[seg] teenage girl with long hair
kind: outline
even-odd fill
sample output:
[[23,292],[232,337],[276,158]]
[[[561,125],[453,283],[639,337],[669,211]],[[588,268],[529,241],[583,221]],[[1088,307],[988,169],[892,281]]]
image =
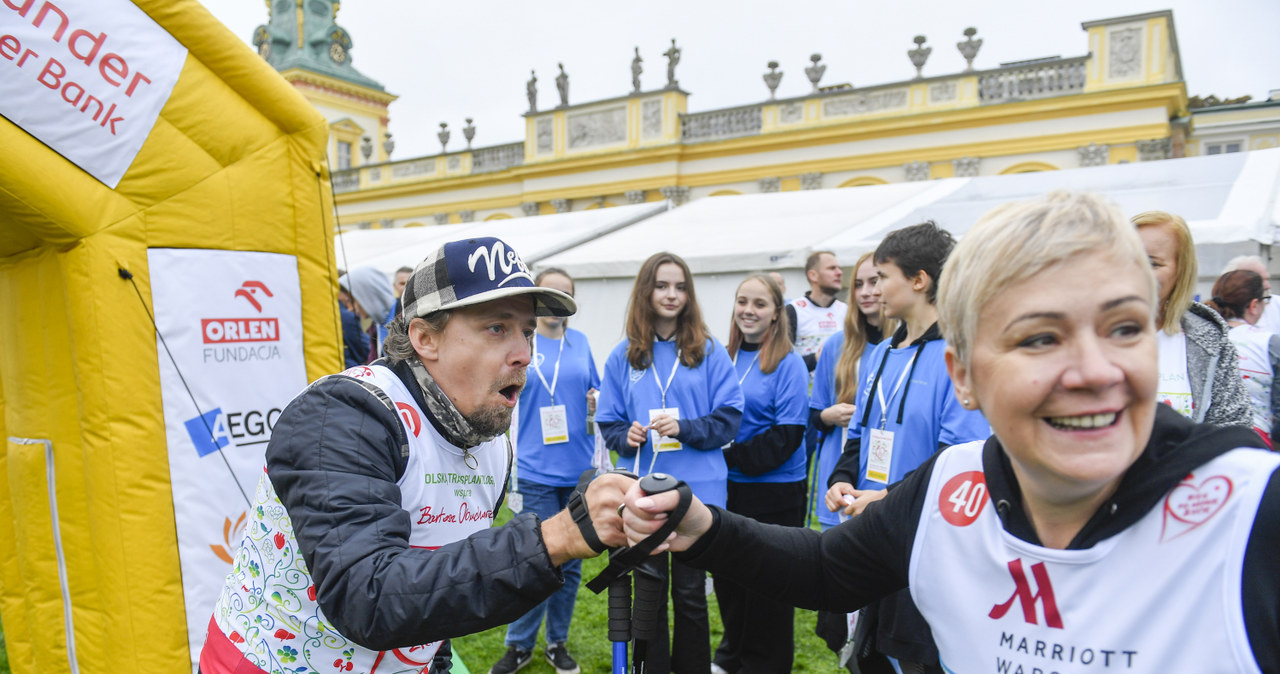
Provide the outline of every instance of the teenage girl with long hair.
[[[727,509],[763,522],[788,526],[804,525],[806,452],[801,448],[808,417],[808,376],[804,358],[792,351],[787,315],[781,289],[771,277],[761,274],[747,277],[738,287],[731,319],[728,347],[746,403],[737,439],[724,450],[729,467]],[[725,632],[713,660],[721,669],[731,672],[791,672],[794,651],[794,607],[749,591],[739,584],[716,577],[714,585]]]
[[[643,475],[656,471],[669,473],[685,481],[702,501],[725,507],[727,495],[727,465],[722,447],[735,439],[742,417],[743,399],[734,366],[725,349],[712,338],[702,319],[688,265],[677,255],[665,252],[652,255],[641,267],[630,297],[626,325],[626,338],[613,349],[605,364],[597,421],[608,447],[620,454],[619,464]],[[706,673],[710,667],[710,638],[705,591],[705,573],[662,554],[649,559],[640,571],[664,584],[670,576],[675,635],[669,641],[665,629],[659,629],[657,639],[647,645],[646,672],[657,674],[670,671]],[[659,625],[666,625],[665,602],[658,617]]]
[[810,402],[811,414],[821,434],[814,484],[813,513],[824,530],[840,522],[837,515],[824,506],[824,498],[815,497],[825,493],[827,481],[841,454],[846,428],[855,410],[855,401],[859,382],[860,362],[870,347],[880,343],[886,333],[892,335],[899,321],[884,316],[878,288],[879,277],[870,252],[859,257],[854,269],[854,279],[849,291],[850,311],[846,313],[842,332],[832,336],[824,342],[814,374],[814,381]]

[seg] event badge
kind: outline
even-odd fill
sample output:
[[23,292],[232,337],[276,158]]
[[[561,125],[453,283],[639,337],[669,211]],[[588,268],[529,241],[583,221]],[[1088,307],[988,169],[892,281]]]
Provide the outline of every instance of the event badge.
[[867,480],[888,484],[892,457],[894,432],[882,429],[870,429],[869,433],[870,437],[866,475]]
[[506,504],[513,513],[518,514],[523,510],[523,493],[516,491],[507,493]]
[[[656,431],[650,429],[650,440],[654,453],[672,451],[677,451],[682,449],[682,443],[676,439],[658,435]],[[670,408],[649,409],[649,419],[651,423],[655,417],[665,414],[676,420],[680,419],[678,407],[672,407]]]
[[569,438],[566,409],[564,405],[552,405],[539,408],[541,420],[542,439],[544,445],[567,443]]

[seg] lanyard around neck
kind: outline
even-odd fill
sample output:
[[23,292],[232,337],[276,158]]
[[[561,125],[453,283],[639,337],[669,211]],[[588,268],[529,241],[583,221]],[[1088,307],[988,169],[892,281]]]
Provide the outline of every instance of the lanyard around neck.
[[[759,351],[756,351],[753,355],[751,363],[747,366],[746,371],[741,374],[739,381],[740,387],[752,370],[758,360],[759,355]],[[736,369],[738,354],[742,352],[740,351],[733,356],[733,363]]]
[[[881,408],[880,423],[879,427],[882,431],[886,426],[887,422],[888,403],[894,399],[911,371],[911,367],[917,357],[922,349],[922,346],[916,348],[910,360],[905,366],[902,373],[889,396],[887,402],[884,396],[882,382],[878,380],[875,390]],[[886,362],[893,348],[886,350],[885,358]],[[904,400],[900,405],[905,404]]]
[[649,368],[653,374],[655,381],[659,389],[661,397],[661,407],[665,409],[667,407],[666,402],[666,395],[680,363],[681,351],[677,348],[672,368],[665,385],[659,379],[655,369],[656,363],[656,348],[654,361]]
[[[553,371],[553,377],[549,385],[541,370],[540,364],[535,366],[535,371],[542,382],[543,386],[547,389],[551,400],[551,404],[554,405],[554,397],[558,379],[559,370],[565,342],[567,337],[567,333],[561,337],[559,345],[559,350]],[[535,338],[533,346],[533,351],[534,361],[537,362],[537,339]]]

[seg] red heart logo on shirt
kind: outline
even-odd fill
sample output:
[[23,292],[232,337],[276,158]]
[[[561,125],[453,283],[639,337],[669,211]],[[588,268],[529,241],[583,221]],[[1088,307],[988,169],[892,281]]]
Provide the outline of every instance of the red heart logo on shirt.
[[1172,489],[1166,498],[1164,508],[1164,523],[1161,540],[1167,541],[1187,533],[1209,520],[1225,506],[1233,490],[1233,485],[1230,479],[1224,476],[1218,475],[1206,478],[1197,485],[1192,482],[1194,477],[1190,476]]

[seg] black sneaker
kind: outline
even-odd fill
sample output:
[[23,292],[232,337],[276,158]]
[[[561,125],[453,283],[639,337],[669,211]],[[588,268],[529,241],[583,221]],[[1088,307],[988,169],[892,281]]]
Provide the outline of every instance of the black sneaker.
[[548,663],[560,674],[579,674],[580,669],[577,663],[568,653],[564,643],[556,643],[547,646],[545,650],[545,656]]
[[532,655],[531,651],[512,645],[508,649],[502,658],[489,670],[489,674],[511,674],[521,669],[530,663]]

